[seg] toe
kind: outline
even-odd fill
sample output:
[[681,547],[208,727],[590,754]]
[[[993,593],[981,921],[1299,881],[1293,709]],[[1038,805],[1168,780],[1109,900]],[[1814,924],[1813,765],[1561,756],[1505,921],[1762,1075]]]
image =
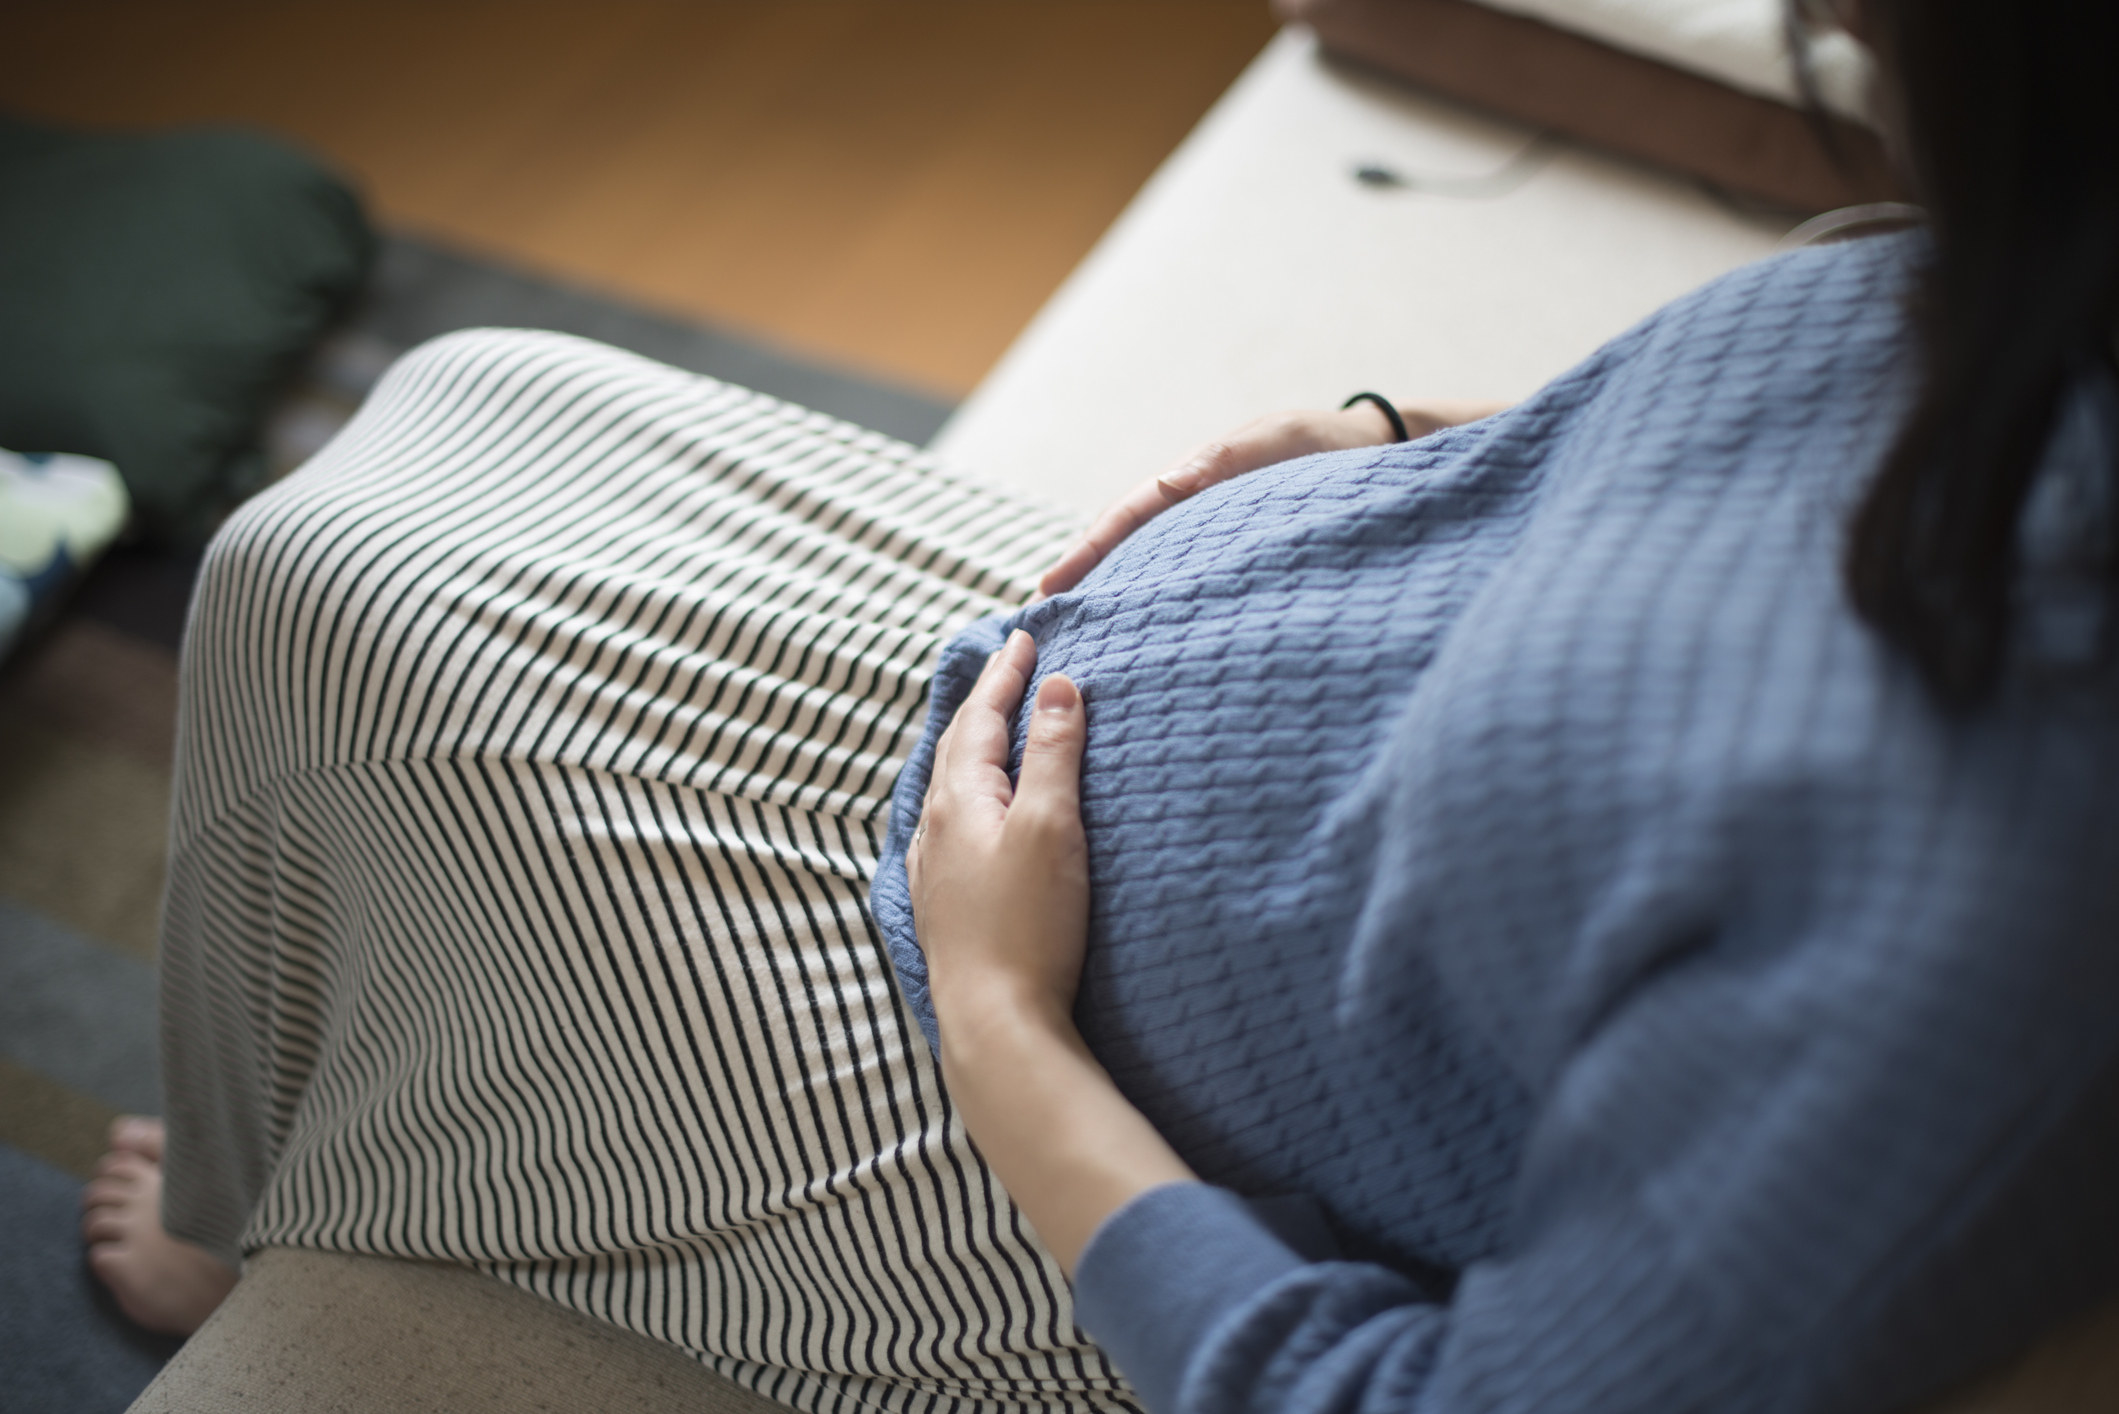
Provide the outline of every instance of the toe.
[[85,1186],[82,1196],[82,1206],[85,1211],[105,1207],[121,1206],[129,1201],[136,1185],[123,1179],[102,1176]]
[[113,1149],[137,1153],[150,1160],[158,1161],[162,1156],[165,1140],[165,1126],[159,1118],[131,1115],[115,1119],[110,1127],[109,1141]]
[[91,1246],[92,1252],[95,1244],[110,1244],[122,1241],[127,1236],[128,1228],[125,1211],[115,1206],[101,1206],[90,1210],[84,1215],[81,1228],[82,1236]]
[[104,1154],[98,1161],[94,1173],[95,1181],[137,1182],[154,1165],[148,1160],[133,1151],[114,1150]]

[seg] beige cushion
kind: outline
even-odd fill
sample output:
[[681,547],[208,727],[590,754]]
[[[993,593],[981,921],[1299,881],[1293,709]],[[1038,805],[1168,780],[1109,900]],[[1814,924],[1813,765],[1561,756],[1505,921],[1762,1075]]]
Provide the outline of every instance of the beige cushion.
[[252,1257],[236,1290],[132,1406],[134,1414],[395,1414],[623,1410],[636,1414],[772,1414],[784,1407],[733,1385],[671,1347],[577,1314],[470,1269],[442,1264],[269,1248]]

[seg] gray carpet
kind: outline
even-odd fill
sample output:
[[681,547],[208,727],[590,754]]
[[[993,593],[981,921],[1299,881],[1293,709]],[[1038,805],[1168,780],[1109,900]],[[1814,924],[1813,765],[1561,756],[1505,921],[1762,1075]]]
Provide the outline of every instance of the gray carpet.
[[76,1233],[79,1182],[71,1174],[0,1143],[0,1228],[5,1234],[0,1259],[0,1409],[12,1414],[114,1414],[127,1408],[182,1341],[146,1334],[126,1320],[87,1271]]
[[0,1054],[76,1091],[96,1097],[122,1113],[155,1113],[161,1108],[156,1025],[156,983],[153,966],[82,937],[29,908],[0,897]]

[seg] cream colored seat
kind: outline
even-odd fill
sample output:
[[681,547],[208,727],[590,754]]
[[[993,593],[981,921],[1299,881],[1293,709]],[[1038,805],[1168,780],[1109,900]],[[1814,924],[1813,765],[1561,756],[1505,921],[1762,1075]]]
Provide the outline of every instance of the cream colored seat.
[[254,1255],[233,1294],[131,1407],[142,1414],[417,1414],[478,1411],[634,1411],[638,1414],[768,1414],[782,1407],[732,1384],[671,1347],[571,1311],[465,1267],[275,1248]]

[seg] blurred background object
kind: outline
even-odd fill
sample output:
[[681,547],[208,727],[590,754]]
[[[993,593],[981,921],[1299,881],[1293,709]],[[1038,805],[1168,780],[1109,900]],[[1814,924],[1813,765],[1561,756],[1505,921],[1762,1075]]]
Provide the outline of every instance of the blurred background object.
[[125,526],[131,508],[124,483],[109,461],[70,454],[23,454],[0,449],[0,662],[4,662],[16,643],[55,607],[75,577],[103,551]]
[[1092,0],[999,4],[986,0],[605,0],[372,0],[356,5],[300,0],[15,0],[3,25],[12,71],[7,104],[31,116],[98,127],[239,121],[294,138],[352,174],[381,224],[567,279],[650,308],[721,325],[951,400],[967,392],[1153,169],[1271,35],[1274,20],[1258,0]]
[[266,483],[258,426],[297,364],[362,289],[375,242],[354,193],[325,167],[280,140],[245,131],[190,129],[136,133],[84,132],[0,117],[0,187],[8,214],[0,245],[0,444],[32,452],[86,454],[115,463],[131,495],[137,530],[161,542],[197,545],[228,509]]

